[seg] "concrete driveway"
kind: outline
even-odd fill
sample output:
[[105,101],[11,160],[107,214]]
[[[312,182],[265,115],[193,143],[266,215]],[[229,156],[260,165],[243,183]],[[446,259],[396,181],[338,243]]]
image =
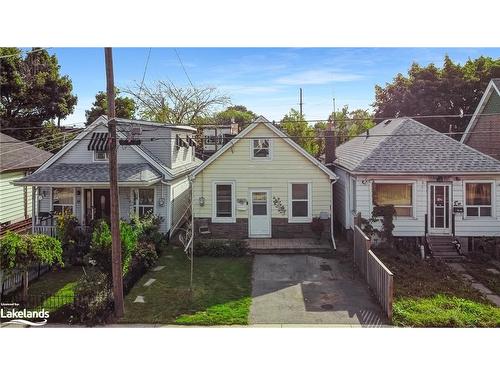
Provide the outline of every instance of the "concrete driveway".
[[250,313],[250,324],[318,324],[366,326],[380,326],[388,323],[385,316],[365,284],[359,277],[353,278],[352,269],[348,263],[343,263],[336,259],[307,255],[255,255],[254,259],[252,283],[252,303]]

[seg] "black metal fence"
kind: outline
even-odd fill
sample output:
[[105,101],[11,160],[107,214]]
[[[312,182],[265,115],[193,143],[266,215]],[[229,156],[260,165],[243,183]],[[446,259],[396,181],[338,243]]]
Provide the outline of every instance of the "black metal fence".
[[23,300],[22,296],[18,294],[12,294],[2,298],[2,309],[27,309],[36,311],[44,309],[50,312],[55,311],[65,306],[70,305],[75,302],[75,297],[73,294],[57,295],[28,295],[27,299]]

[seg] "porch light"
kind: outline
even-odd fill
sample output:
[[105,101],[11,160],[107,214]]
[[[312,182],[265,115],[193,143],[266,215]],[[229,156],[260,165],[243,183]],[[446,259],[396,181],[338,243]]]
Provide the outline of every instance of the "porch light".
[[165,203],[165,199],[164,198],[160,198],[159,201],[159,206],[162,207],[163,207]]
[[205,203],[205,199],[204,197],[200,197],[199,200],[199,205],[203,207]]

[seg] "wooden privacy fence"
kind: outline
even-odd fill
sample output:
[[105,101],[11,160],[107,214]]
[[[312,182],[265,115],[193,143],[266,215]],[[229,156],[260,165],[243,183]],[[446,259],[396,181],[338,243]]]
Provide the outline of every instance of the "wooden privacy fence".
[[[0,279],[3,279],[0,288],[0,294],[3,295],[11,292],[21,287],[23,283],[23,279],[24,271],[18,270],[14,270],[7,275]],[[35,264],[29,268],[28,273],[28,278],[29,282],[40,277],[40,276],[49,271],[50,267],[48,265],[40,264]]]
[[371,241],[361,229],[355,224],[354,233],[354,241],[353,252],[354,264],[367,283],[370,288],[375,294],[380,305],[387,315],[390,321],[392,318],[393,292],[393,274],[376,256],[371,250]]

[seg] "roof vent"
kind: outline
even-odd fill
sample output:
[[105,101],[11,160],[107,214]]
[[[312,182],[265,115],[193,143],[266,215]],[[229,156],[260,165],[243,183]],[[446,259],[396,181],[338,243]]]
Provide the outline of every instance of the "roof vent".
[[389,119],[385,121],[384,124],[387,125],[393,120]]

